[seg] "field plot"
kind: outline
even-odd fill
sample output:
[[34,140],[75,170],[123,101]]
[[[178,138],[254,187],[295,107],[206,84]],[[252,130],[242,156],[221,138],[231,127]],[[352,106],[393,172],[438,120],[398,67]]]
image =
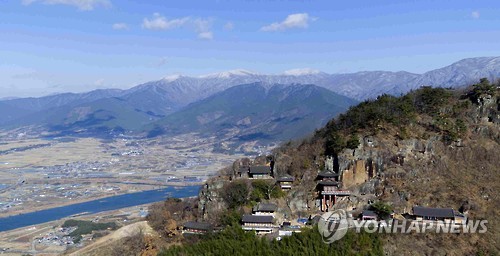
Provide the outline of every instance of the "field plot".
[[33,146],[33,149],[20,150],[16,150],[10,153],[4,155],[0,155],[0,163],[3,163],[3,167],[14,168],[47,167],[45,166],[61,165],[72,162],[84,160],[87,161],[103,161],[110,160],[112,157],[104,152],[105,149],[99,140],[91,138],[85,138],[67,142],[62,142],[36,139],[11,142],[7,142],[6,144],[0,145],[0,151],[5,151]]

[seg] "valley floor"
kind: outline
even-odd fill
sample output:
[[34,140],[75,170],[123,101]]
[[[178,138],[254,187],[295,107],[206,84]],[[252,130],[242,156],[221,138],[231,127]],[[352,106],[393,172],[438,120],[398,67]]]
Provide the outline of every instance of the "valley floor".
[[214,143],[211,138],[203,139],[190,134],[177,137],[148,140],[137,140],[124,138],[107,141],[90,138],[68,138],[48,140],[35,138],[0,141],[0,217],[29,212],[93,200],[105,197],[160,188],[169,185],[198,185],[222,168],[244,154],[213,153]]
[[[176,137],[143,140],[130,138],[120,138],[112,140],[101,140],[93,138],[60,138],[54,139],[30,138],[5,136],[0,141],[0,218],[25,213],[88,201],[106,197],[172,186],[198,185],[238,158],[245,157],[245,154],[213,153],[216,146],[215,138],[201,138],[194,134],[189,134]],[[4,232],[0,232],[0,251],[3,255],[40,252],[56,255],[65,251],[68,246],[34,242],[36,238],[43,237],[56,232],[63,220],[33,226]],[[127,224],[139,218],[139,212],[148,207],[137,206],[133,207],[89,216],[81,216],[77,218],[91,219],[95,217],[115,219],[123,224]],[[269,149],[250,145],[246,150],[256,154],[268,152]]]

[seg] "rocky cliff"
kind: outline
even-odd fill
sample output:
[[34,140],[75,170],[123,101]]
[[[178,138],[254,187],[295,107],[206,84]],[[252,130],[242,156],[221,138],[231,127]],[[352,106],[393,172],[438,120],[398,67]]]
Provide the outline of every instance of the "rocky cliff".
[[[391,205],[396,213],[408,213],[413,205],[436,207],[449,207],[469,214],[469,218],[489,220],[487,234],[462,234],[454,236],[434,234],[387,236],[385,249],[388,255],[456,255],[499,252],[500,246],[499,230],[497,219],[500,214],[499,205],[500,176],[497,171],[500,152],[500,103],[498,86],[483,82],[473,87],[459,91],[424,88],[399,98],[382,96],[378,100],[362,103],[317,132],[310,138],[286,144],[275,150],[272,157],[275,161],[274,170],[276,175],[289,174],[296,178],[293,187],[282,199],[276,200],[285,216],[298,217],[318,214],[315,176],[325,168],[325,159],[330,155],[334,156],[334,168],[340,175],[342,188],[352,191],[351,196],[339,200],[334,207],[352,210],[359,210],[376,201],[382,201]],[[200,207],[208,217],[210,212],[221,211],[227,207],[219,194],[225,181],[219,178],[210,181],[200,194]],[[239,164],[232,167],[234,173]]]

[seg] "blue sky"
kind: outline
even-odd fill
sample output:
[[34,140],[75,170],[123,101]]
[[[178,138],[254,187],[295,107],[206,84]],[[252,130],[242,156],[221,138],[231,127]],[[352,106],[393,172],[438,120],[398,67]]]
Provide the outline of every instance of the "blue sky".
[[235,1],[222,0],[178,1],[74,0],[2,0],[0,6],[0,96],[37,96],[69,91],[77,92],[100,88],[128,88],[143,82],[159,79],[170,74],[198,75],[240,68],[262,73],[281,73],[286,70],[298,68],[311,68],[330,73],[342,73],[369,70],[407,71],[419,73],[445,66],[464,58],[482,56],[500,56],[500,2],[496,0],[387,1],[383,0],[342,1],[258,0]]

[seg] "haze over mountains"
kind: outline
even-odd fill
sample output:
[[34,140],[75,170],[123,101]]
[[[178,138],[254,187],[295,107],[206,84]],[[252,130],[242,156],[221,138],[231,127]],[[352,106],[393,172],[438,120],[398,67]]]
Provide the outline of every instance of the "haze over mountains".
[[[307,134],[358,101],[373,98],[384,93],[398,95],[425,85],[446,87],[468,85],[483,77],[493,80],[500,77],[500,57],[482,57],[462,60],[446,67],[421,74],[415,74],[407,72],[367,71],[348,74],[329,74],[309,69],[291,70],[279,75],[265,75],[243,70],[236,70],[196,77],[176,75],[139,85],[128,90],[106,89],[77,94],[73,93],[66,93],[37,98],[25,98],[6,100],[0,100],[0,127],[9,128],[31,125],[54,131],[70,132],[85,131],[91,134],[113,131],[123,132],[128,130],[142,131],[150,135],[191,131],[201,132],[236,131],[235,136],[243,137],[256,135],[277,139],[286,139]],[[296,132],[283,133],[292,127],[296,128]]]

